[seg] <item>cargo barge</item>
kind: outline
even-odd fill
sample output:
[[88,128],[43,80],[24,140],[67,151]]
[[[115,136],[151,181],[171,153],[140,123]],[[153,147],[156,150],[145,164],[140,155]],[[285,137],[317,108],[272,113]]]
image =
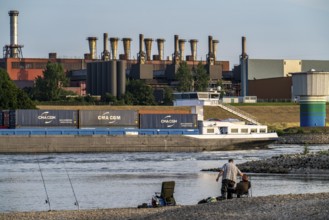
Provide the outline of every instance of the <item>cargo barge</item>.
[[72,111],[68,110],[17,110],[13,111],[2,111],[2,129],[0,129],[0,153],[59,153],[82,152],[152,152],[171,151],[179,152],[227,150],[264,147],[277,139],[276,133],[267,133],[267,126],[255,125],[249,125],[239,121],[197,121],[197,114],[140,114],[136,111],[120,110],[113,111],[95,110]]

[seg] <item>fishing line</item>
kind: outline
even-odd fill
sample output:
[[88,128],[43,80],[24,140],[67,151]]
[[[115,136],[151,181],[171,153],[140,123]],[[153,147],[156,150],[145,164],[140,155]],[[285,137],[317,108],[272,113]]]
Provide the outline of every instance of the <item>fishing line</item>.
[[49,198],[45,183],[45,182],[41,168],[38,158],[36,158],[38,163],[39,169],[43,183],[44,189],[45,189],[46,197],[47,197],[45,201],[46,205],[47,203],[49,207],[49,212],[51,209],[51,207]]
[[75,202],[74,205],[78,207],[78,210],[80,210],[79,203],[76,196],[73,186],[71,179],[68,172],[66,168],[65,162],[63,162],[64,164],[64,168],[65,170],[70,183],[73,194],[75,198]]

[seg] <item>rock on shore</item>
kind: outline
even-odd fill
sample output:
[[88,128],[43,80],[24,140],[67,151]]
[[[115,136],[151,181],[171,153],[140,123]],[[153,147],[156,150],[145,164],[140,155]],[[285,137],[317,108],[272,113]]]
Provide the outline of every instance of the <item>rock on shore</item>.
[[170,220],[219,219],[309,219],[327,219],[329,215],[328,205],[329,203],[329,193],[319,193],[317,194],[281,195],[277,196],[255,197],[228,200],[211,203],[189,206],[180,206],[157,208],[150,208],[140,209],[134,208],[112,209],[85,210],[77,211],[62,211],[40,212],[10,213],[4,213],[0,214],[0,219],[9,220],[9,219],[32,220],[60,220],[64,219],[73,220],[102,220],[109,219],[113,220],[130,219],[132,220],[137,219],[162,220],[166,219]]
[[286,155],[275,156],[271,158],[266,159],[257,161],[251,161],[240,164],[238,164],[239,169],[243,172],[264,173],[329,173],[329,151],[320,151],[322,152],[302,154]]

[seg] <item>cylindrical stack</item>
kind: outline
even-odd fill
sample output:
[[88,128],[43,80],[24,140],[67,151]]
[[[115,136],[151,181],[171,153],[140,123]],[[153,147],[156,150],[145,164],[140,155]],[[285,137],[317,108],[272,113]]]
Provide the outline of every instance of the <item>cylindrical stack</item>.
[[97,37],[89,37],[87,38],[89,45],[90,55],[91,59],[96,59],[97,57],[97,46],[96,48]]
[[118,46],[118,42],[119,38],[110,38],[111,48],[112,54],[112,58],[113,60],[117,60]]
[[117,97],[120,98],[125,94],[126,88],[126,75],[127,61],[122,60],[117,63]]
[[157,39],[157,43],[158,49],[159,60],[163,60],[164,58],[164,44],[165,40],[163,39]]
[[13,11],[9,11],[10,21],[10,44],[13,45],[17,45],[18,43],[18,35],[17,31],[18,27],[18,16],[19,12],[15,10],[11,10]]
[[185,48],[185,44],[186,40],[182,39],[180,39],[179,42],[180,57],[180,60],[183,61],[184,60]]
[[130,59],[131,51],[131,43],[132,39],[130,38],[124,38],[122,39],[123,43],[124,51],[125,59],[129,60]]
[[15,58],[19,57],[18,56],[17,46],[18,44],[18,16],[19,12],[15,10],[11,10],[13,11],[9,11],[10,21],[10,44],[11,48],[10,57]]
[[217,58],[217,50],[219,42],[218,40],[214,40],[212,41],[213,43],[213,50],[214,60],[218,59]]
[[179,65],[180,58],[178,49],[179,45],[179,37],[178,35],[174,35],[174,44],[175,42],[174,47],[176,48],[174,48],[173,63],[177,65],[178,63]]
[[193,61],[197,60],[197,46],[198,40],[194,39],[192,39],[188,42],[190,42],[191,50],[192,59]]
[[244,59],[247,55],[246,50],[246,37],[243,36],[242,39],[242,56]]
[[102,60],[106,61],[110,60],[110,54],[108,44],[108,33],[104,33],[103,36],[103,47]]
[[213,54],[213,40],[212,36],[208,36],[208,53],[209,55]]
[[141,54],[143,51],[143,44],[144,38],[143,34],[140,34],[139,37],[139,53]]
[[147,60],[151,60],[152,43],[153,39],[149,38],[145,38],[144,42],[145,42],[146,55],[147,59]]

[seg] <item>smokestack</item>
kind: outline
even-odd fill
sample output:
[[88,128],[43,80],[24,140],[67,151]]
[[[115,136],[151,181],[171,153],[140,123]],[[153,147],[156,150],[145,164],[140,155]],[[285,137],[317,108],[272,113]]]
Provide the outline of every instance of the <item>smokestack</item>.
[[175,47],[174,50],[175,48],[174,53],[178,53],[178,48],[179,36],[178,35],[174,35],[175,40],[175,44],[174,45]]
[[179,64],[180,58],[178,49],[179,41],[179,37],[178,35],[174,35],[175,45],[173,60],[174,65],[175,64]]
[[87,40],[88,40],[90,53],[91,59],[96,59],[97,57],[96,45],[97,37],[88,37]]
[[144,42],[145,42],[146,55],[147,59],[147,60],[151,60],[151,56],[152,44],[153,39],[149,38],[145,38]]
[[207,61],[209,65],[213,65],[214,64],[214,60],[213,45],[213,40],[212,36],[208,36],[208,57]]
[[193,61],[196,61],[197,59],[197,44],[198,40],[194,39],[192,39],[188,42],[190,42],[191,49],[191,53]]
[[110,38],[111,48],[112,54],[112,58],[113,60],[117,60],[118,43],[119,38]]
[[242,56],[244,59],[247,55],[246,50],[246,38],[244,35],[242,38]]
[[122,39],[123,43],[124,51],[125,59],[129,60],[130,59],[131,51],[131,43],[132,39],[130,38],[124,38]]
[[15,10],[11,10],[13,11],[9,11],[10,21],[10,45],[17,45],[18,43],[18,30],[17,32],[18,26],[18,18],[19,12]]
[[164,44],[165,40],[163,39],[157,39],[156,42],[157,40],[158,50],[159,60],[163,60],[164,58]]
[[219,42],[218,40],[214,40],[212,41],[213,43],[213,51],[214,59],[216,62],[217,54],[217,50]]
[[15,58],[22,57],[21,47],[22,49],[23,45],[18,45],[18,16],[19,12],[16,10],[12,10],[8,12],[8,13],[10,17],[10,45],[6,45],[4,48],[4,56],[7,57]]
[[208,36],[208,53],[209,55],[213,53],[213,40],[212,36]]
[[138,57],[138,61],[140,64],[144,64],[145,62],[145,53],[143,52],[143,48],[144,38],[143,34],[140,34],[139,37],[139,50]]
[[108,44],[108,33],[104,33],[103,36],[103,49],[102,56],[102,60],[106,61],[110,60],[110,54]]
[[183,61],[184,59],[185,48],[185,44],[186,40],[182,39],[180,39],[179,42],[180,57],[180,60]]

